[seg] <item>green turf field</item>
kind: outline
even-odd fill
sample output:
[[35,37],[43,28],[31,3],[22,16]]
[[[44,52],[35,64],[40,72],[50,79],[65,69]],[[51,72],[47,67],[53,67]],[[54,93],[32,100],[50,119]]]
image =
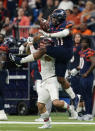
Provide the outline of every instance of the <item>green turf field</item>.
[[[8,116],[8,122],[10,122],[9,125],[7,122],[7,124],[3,123],[3,125],[0,121],[0,131],[37,131],[42,130],[57,131],[95,131],[95,125],[93,125],[94,122],[95,124],[95,118],[93,122],[85,122],[87,123],[85,124],[75,124],[75,122],[81,123],[80,121],[74,120],[69,120],[67,114],[61,113],[52,113],[51,118],[52,116],[52,121],[55,122],[70,122],[73,124],[67,124],[69,123],[65,124],[53,124],[51,129],[38,129],[38,126],[40,126],[43,124],[39,124],[39,122],[35,124],[31,123],[33,124],[30,123],[29,125],[28,121],[29,122],[34,122],[35,119],[39,117],[37,116]],[[11,122],[22,122],[17,124],[12,124]],[[27,122],[25,125],[23,122],[25,122]],[[89,123],[93,123],[91,124]]]

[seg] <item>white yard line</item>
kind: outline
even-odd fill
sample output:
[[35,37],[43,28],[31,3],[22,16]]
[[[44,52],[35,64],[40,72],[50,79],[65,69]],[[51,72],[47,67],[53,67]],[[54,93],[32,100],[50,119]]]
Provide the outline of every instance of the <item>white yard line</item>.
[[[95,125],[95,123],[93,122],[51,122],[52,125]],[[24,122],[10,121],[0,121],[0,124],[26,124],[31,125],[29,124],[34,124],[38,125],[39,124],[43,124],[43,122]]]

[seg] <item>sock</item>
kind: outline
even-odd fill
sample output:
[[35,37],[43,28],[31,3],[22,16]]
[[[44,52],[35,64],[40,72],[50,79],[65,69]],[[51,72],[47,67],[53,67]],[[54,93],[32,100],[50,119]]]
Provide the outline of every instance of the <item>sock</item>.
[[52,107],[52,101],[50,99],[46,105],[46,108],[49,114],[50,115]]
[[41,118],[43,118],[45,123],[46,124],[50,124],[49,118],[49,114],[47,110],[46,112],[41,114]]
[[74,111],[74,106],[70,105],[68,111],[70,112]]
[[82,107],[79,107],[79,105],[76,111],[78,112],[78,113],[82,111]]
[[31,54],[21,59],[20,63],[22,63],[20,64],[30,62],[34,61],[34,57],[33,54]]
[[75,93],[74,93],[72,88],[70,86],[67,90],[66,88],[65,90],[69,95],[71,98],[72,99],[76,98],[75,97]]
[[69,104],[67,104],[64,100],[64,107],[63,108],[68,110],[69,108]]

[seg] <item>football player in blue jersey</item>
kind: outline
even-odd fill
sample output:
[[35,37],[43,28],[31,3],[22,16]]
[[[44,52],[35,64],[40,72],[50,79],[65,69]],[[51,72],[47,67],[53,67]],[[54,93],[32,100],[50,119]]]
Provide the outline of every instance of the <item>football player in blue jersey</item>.
[[80,43],[82,38],[81,33],[80,35],[79,33],[75,35],[74,38],[73,54],[72,58],[69,63],[68,65],[68,69],[70,73],[71,77],[70,78],[70,82],[73,89],[76,94],[80,94],[79,86],[78,82],[79,82],[78,78],[79,80],[79,74],[78,76],[79,72],[77,69],[77,68],[79,65],[80,61],[80,57],[79,53],[81,49],[81,47]]
[[80,56],[79,53],[81,49],[81,45],[80,45],[82,37],[80,33],[78,33],[74,35],[74,41],[73,50],[73,54],[72,58],[69,63],[69,68],[71,73],[72,73],[72,69],[76,69],[79,65],[80,60]]
[[4,35],[2,34],[0,34],[0,120],[7,120],[8,119],[6,114],[4,110],[4,88],[6,84],[7,75],[6,66],[8,52],[8,48],[7,47],[3,45],[4,41]]
[[65,90],[70,96],[72,100],[75,107],[76,109],[79,100],[77,95],[75,95],[75,94],[70,86],[69,82],[64,78],[65,73],[67,68],[67,65],[69,61],[72,57],[73,53],[73,42],[71,32],[70,30],[71,24],[68,24],[66,21],[66,12],[62,9],[57,9],[51,14],[50,18],[50,22],[49,27],[47,32],[41,31],[40,31],[44,37],[47,37],[54,38],[58,41],[53,45],[49,45],[39,49],[39,51],[26,57],[21,59],[13,56],[14,55],[10,54],[10,58],[17,63],[24,63],[36,60],[40,58],[45,54],[46,54],[54,58],[55,58],[55,70],[58,80],[61,84],[64,89],[65,87]]
[[92,90],[94,77],[93,74],[93,70],[95,67],[95,52],[92,48],[91,50],[91,45],[90,47],[91,43],[90,40],[87,38],[83,38],[81,42],[82,51],[81,49],[80,54],[80,76],[81,74],[80,80],[81,94],[85,102],[85,115],[81,117],[79,117],[79,120],[86,120],[88,121],[93,120],[92,113]]
[[[85,110],[83,109],[85,109],[83,100],[80,94],[80,82],[79,84],[80,80],[79,70],[77,70],[77,68],[79,65],[80,61],[80,57],[79,53],[81,49],[81,45],[80,45],[82,37],[80,33],[78,33],[74,35],[74,41],[73,52],[73,56],[68,65],[68,70],[67,70],[69,75],[70,76],[66,78],[69,78],[69,82],[71,83],[71,88],[72,86],[74,93],[79,95],[80,101],[79,105],[77,109],[77,112],[81,112]],[[69,118],[72,119],[74,118]]]

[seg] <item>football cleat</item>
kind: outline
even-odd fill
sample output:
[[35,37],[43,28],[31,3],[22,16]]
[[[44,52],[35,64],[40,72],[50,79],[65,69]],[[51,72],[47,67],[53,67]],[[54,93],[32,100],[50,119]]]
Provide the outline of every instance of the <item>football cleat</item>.
[[71,105],[69,110],[71,114],[71,117],[68,119],[77,119],[78,117],[78,113],[74,110],[74,106],[72,105]]
[[8,120],[6,113],[5,113],[3,109],[1,112],[0,110],[0,120]]
[[80,100],[77,94],[73,100],[72,98],[72,103],[74,107],[75,111],[77,108]]
[[78,120],[83,121],[93,121],[93,116],[89,114],[85,114],[87,115],[83,115],[82,117],[78,117]]
[[44,121],[41,117],[37,119],[35,119],[35,122],[44,122]]
[[45,124],[42,126],[37,128],[42,129],[48,129],[52,127],[51,124]]
[[[41,117],[37,119],[35,119],[35,122],[44,122],[44,121]],[[52,121],[50,116],[49,119],[50,123]]]

